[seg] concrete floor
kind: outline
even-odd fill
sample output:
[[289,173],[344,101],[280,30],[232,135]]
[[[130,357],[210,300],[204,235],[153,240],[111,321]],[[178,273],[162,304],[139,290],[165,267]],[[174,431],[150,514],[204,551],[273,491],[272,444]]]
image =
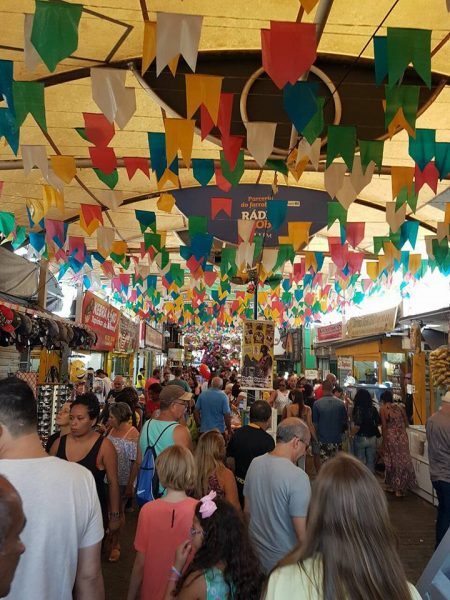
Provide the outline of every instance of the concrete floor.
[[[435,522],[436,510],[431,505],[414,494],[410,495],[400,500],[388,494],[389,507],[391,518],[399,539],[399,550],[409,582],[416,583],[434,551],[435,535]],[[122,550],[119,562],[112,564],[104,560],[103,569],[107,600],[125,600],[134,559],[133,541],[137,520],[137,511],[126,515],[126,529],[121,539]]]

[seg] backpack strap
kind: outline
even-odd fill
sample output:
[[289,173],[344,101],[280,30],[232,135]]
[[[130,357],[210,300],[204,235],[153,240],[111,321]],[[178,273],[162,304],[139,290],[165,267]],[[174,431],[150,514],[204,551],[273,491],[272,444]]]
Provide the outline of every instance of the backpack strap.
[[156,440],[153,445],[150,445],[149,435],[149,431],[150,423],[152,420],[151,418],[148,423],[147,430],[147,450],[150,448],[154,449],[164,433],[170,428],[177,425],[177,423],[171,423],[164,428]]

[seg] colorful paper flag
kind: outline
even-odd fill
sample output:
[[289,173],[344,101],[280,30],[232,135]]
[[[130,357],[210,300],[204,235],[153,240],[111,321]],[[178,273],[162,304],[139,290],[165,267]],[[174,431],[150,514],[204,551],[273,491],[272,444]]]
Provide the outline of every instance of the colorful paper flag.
[[211,219],[215,219],[218,214],[222,211],[225,215],[231,218],[232,212],[232,198],[211,197]]
[[328,127],[327,156],[326,166],[330,166],[333,161],[337,156],[341,156],[350,171],[352,170],[356,144],[356,127],[352,126],[330,125]]
[[47,130],[44,94],[44,84],[40,82],[28,81],[13,81],[14,110],[16,117],[17,127],[20,128],[28,114],[32,115],[38,125],[45,131]]
[[388,80],[390,88],[395,86],[403,76],[404,73],[409,64],[412,63],[416,71],[428,88],[431,88],[431,30],[387,27],[387,46]]
[[171,164],[173,160],[177,158],[178,150],[180,151],[186,167],[190,168],[193,140],[195,125],[195,120],[185,119],[166,118],[164,120],[164,124],[166,136],[165,140],[166,144],[166,154],[167,164]]
[[142,55],[141,74],[143,76],[156,57],[156,43],[157,23],[152,21],[145,21],[144,24],[143,47]]
[[203,186],[207,185],[210,181],[214,174],[214,159],[199,159],[193,158],[192,160],[193,174],[194,178]]
[[201,31],[203,19],[203,16],[169,13],[157,12],[157,19],[156,54],[156,73],[158,77],[167,64],[177,58],[181,54],[193,72],[195,72]]
[[216,126],[218,120],[219,108],[221,92],[223,77],[208,75],[185,74],[186,86],[187,119],[191,119],[198,108],[202,105],[207,109],[208,113],[213,122]]

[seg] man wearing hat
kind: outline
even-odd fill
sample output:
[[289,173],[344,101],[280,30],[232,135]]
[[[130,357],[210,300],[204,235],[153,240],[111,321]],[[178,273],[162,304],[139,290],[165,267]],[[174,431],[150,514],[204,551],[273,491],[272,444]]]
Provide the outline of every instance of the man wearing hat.
[[[160,405],[160,412],[159,416],[146,422],[141,431],[139,447],[141,456],[144,456],[146,449],[150,446],[155,446],[155,451],[157,456],[168,447],[175,445],[183,446],[192,450],[192,442],[189,431],[187,427],[179,423],[180,419],[184,416],[185,411],[192,397],[191,393],[176,385],[167,385],[162,390],[159,397]],[[141,458],[139,455],[136,462],[140,462]]]
[[441,401],[441,408],[429,418],[426,424],[426,430],[428,445],[428,451],[430,471],[430,476],[438,501],[438,512],[436,526],[436,548],[450,527],[450,391],[447,391]]

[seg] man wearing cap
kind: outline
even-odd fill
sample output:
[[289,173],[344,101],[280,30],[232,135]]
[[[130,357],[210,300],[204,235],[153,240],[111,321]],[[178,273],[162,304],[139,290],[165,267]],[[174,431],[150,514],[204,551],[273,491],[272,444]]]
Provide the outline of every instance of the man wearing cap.
[[167,385],[162,390],[159,397],[160,407],[160,412],[159,416],[146,422],[141,431],[138,456],[137,461],[139,463],[144,455],[146,450],[150,446],[155,446],[155,451],[157,456],[168,447],[175,445],[183,446],[192,450],[192,442],[189,431],[186,426],[180,424],[179,421],[184,415],[185,411],[193,394],[184,391],[180,386],[174,385]]
[[450,391],[447,391],[441,401],[441,408],[429,418],[426,424],[426,430],[428,446],[428,452],[431,482],[436,493],[438,501],[438,512],[436,526],[436,548],[446,533],[450,526]]

